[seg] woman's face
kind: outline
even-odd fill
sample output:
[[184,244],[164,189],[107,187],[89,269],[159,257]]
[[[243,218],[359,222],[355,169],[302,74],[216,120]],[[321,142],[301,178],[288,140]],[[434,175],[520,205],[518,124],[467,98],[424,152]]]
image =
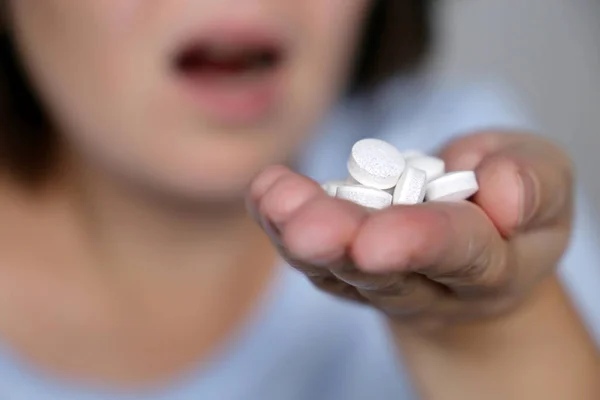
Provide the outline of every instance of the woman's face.
[[348,76],[361,26],[371,0],[14,0],[9,4],[15,38],[35,86],[68,144],[96,168],[149,187],[186,196],[223,198],[239,195],[252,176],[268,164],[286,161],[336,99]]

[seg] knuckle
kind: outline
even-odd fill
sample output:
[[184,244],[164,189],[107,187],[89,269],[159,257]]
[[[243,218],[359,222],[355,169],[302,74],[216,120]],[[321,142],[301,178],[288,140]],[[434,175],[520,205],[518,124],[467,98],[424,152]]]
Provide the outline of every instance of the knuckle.
[[422,314],[432,306],[436,298],[435,291],[426,285],[423,277],[416,274],[414,274],[407,277],[400,286],[392,290],[381,291],[364,289],[359,288],[358,292],[363,296],[370,301],[373,306],[389,315],[399,317],[406,317],[412,315]]
[[508,251],[488,251],[485,257],[487,258],[485,264],[481,264],[478,280],[478,284],[489,292],[495,293],[504,290],[509,287],[512,281],[512,269],[509,263]]
[[486,240],[475,255],[470,257],[471,262],[463,268],[460,274],[461,278],[469,285],[473,285],[472,291],[486,293],[495,293],[503,290],[510,285],[512,278],[511,270],[509,265],[507,251],[495,249],[492,240]]
[[326,276],[330,275],[326,269],[321,267],[316,266],[306,262],[300,258],[296,257],[290,252],[282,245],[278,245],[277,248],[280,254],[284,259],[288,265],[302,273],[306,275],[311,277]]
[[270,166],[265,169],[251,182],[249,192],[251,198],[256,201],[261,198],[272,185],[281,177],[290,171],[288,169],[282,166]]
[[326,275],[324,276],[309,276],[308,279],[315,287],[325,293],[348,300],[354,301],[362,303],[366,303],[366,299],[353,287],[341,281],[330,275]]
[[351,278],[353,285],[362,290],[376,291],[380,293],[387,293],[397,295],[408,295],[412,289],[411,285],[402,274],[396,273],[381,275],[357,273],[353,279]]

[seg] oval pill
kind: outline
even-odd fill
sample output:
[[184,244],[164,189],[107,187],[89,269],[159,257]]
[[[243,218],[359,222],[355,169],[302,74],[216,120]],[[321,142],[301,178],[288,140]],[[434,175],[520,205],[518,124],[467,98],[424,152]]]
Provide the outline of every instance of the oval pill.
[[326,182],[323,184],[321,186],[329,196],[335,197],[338,187],[345,185],[347,185],[347,182],[340,180],[333,180],[335,181],[330,181]]
[[342,199],[350,201],[365,207],[376,209],[382,209],[392,205],[392,195],[382,190],[358,185],[347,185],[338,187],[336,197]]
[[436,157],[428,156],[423,156],[421,157],[414,157],[407,160],[407,164],[412,167],[420,169],[426,172],[427,182],[431,181],[440,177],[445,173],[445,162],[441,159]]
[[397,184],[393,193],[393,204],[401,204],[408,205],[417,204],[423,202],[425,195],[425,191],[427,183],[426,180],[426,172],[422,170],[410,166],[407,167]]
[[459,201],[467,199],[473,195],[480,189],[474,171],[458,171],[446,174],[439,178],[428,183],[426,190],[426,201]]
[[383,190],[393,188],[400,178],[406,166],[406,162],[398,149],[392,145],[380,139],[369,138],[360,140],[353,145],[347,164],[348,171],[352,178],[362,185]]

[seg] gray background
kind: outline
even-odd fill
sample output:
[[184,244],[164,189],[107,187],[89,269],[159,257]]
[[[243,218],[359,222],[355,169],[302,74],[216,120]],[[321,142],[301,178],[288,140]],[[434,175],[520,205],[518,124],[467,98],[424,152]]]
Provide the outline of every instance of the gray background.
[[595,210],[600,216],[600,155],[595,154],[600,148],[600,0],[438,0],[436,12],[439,24],[440,46],[436,58],[440,74],[449,79],[462,78],[487,72],[498,73],[517,89],[537,120],[544,128],[544,132],[566,146],[575,160],[580,180],[588,189]]

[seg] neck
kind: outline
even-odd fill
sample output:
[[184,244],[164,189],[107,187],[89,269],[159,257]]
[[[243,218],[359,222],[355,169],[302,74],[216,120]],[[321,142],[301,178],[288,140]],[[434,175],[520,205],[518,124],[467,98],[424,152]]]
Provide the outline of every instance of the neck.
[[248,215],[242,200],[205,204],[171,201],[91,171],[79,170],[77,176],[63,179],[59,189],[53,189],[53,202],[63,211],[56,213],[62,220],[59,226],[64,226],[67,219],[71,238],[76,238],[86,261],[82,263],[99,270],[102,274],[135,284],[176,284],[184,282],[194,282],[195,290],[206,291],[220,290],[225,286],[236,286],[237,282],[250,283],[269,275],[275,266],[276,254],[265,235]]
[[[13,185],[0,185],[0,209],[4,218],[0,236],[0,252],[3,277],[9,277],[20,289],[2,287],[2,292],[26,293],[25,306],[18,304],[19,296],[7,303],[31,313],[26,323],[31,331],[47,330],[53,333],[34,343],[26,342],[23,347],[37,349],[56,348],[65,345],[64,337],[75,338],[91,352],[74,355],[64,364],[63,354],[58,362],[53,356],[42,361],[82,376],[98,376],[124,383],[161,379],[209,354],[245,320],[260,299],[275,270],[276,254],[266,237],[247,216],[241,202],[231,202],[226,206],[175,206],[173,202],[157,201],[155,197],[108,179],[86,174],[34,195],[18,192]],[[0,314],[0,328],[7,316]]]

